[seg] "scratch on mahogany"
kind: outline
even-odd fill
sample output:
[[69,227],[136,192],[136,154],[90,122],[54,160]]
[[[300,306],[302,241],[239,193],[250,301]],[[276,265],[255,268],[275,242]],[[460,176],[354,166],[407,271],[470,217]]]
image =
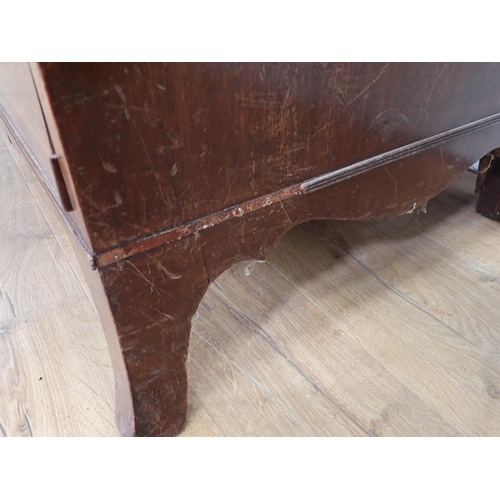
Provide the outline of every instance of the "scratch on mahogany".
[[[256,93],[252,95],[240,95],[236,97],[242,102],[243,107],[265,107],[263,108],[278,106],[281,104],[279,100],[277,100],[277,93],[264,93],[260,94]],[[274,97],[274,99],[269,99],[269,97]]]
[[127,260],[123,262],[125,262],[129,264],[139,276],[141,276],[151,287],[151,293],[152,295],[155,290],[160,296],[161,294],[157,289],[154,284],[154,278],[153,281],[148,280],[148,278],[129,260]]
[[384,170],[389,178],[390,178],[394,185],[395,192],[394,195],[396,204],[397,206],[398,200],[398,183],[397,179],[393,176],[387,168],[388,167],[384,167]]
[[441,77],[446,69],[447,63],[444,63],[444,64],[441,70],[434,81],[433,86],[432,84],[431,88],[427,94],[427,97],[424,105],[423,108],[428,120],[429,120],[429,116],[427,110],[428,103],[432,96],[434,92],[436,86]]
[[112,164],[108,162],[103,162],[102,164],[104,169],[108,172],[111,173],[117,173],[118,171],[115,165]]
[[175,280],[180,279],[182,276],[171,272],[167,269],[165,267],[160,261],[160,260],[155,257],[151,257],[156,266],[157,270],[161,271],[169,278]]
[[352,99],[346,103],[346,107],[350,105],[366,93],[380,78],[390,64],[391,63],[386,63],[381,69],[376,77],[359,93]]
[[168,207],[168,201],[164,193],[153,162],[150,156],[141,134],[138,127],[134,120],[132,122],[135,128],[139,138],[141,144],[144,151],[150,167],[150,172],[154,175],[158,188],[163,200],[164,204]]
[[[86,96],[81,92],[78,93],[73,95],[65,96],[64,100],[70,100],[70,102],[65,104],[64,107],[67,108],[77,105],[79,105],[91,100],[101,97],[102,96],[98,94],[96,95]],[[73,100],[72,99],[76,97],[78,98]],[[61,102],[64,99],[60,99]]]

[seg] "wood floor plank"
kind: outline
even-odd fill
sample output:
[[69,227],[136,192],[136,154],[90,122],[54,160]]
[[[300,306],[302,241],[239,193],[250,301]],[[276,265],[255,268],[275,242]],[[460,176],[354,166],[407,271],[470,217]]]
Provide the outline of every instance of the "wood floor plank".
[[[491,397],[492,388],[499,387],[500,379],[498,359],[489,352],[482,353],[468,341],[382,285],[378,279],[351,257],[334,245],[319,244],[305,225],[287,235],[283,246],[287,251],[274,253],[268,258],[274,267],[288,277],[328,315],[341,322],[342,327],[391,373],[433,408],[448,422],[460,432],[466,434],[496,434],[500,433],[499,400]],[[338,314],[338,310],[346,314],[344,321]],[[342,267],[335,264],[342,259]]]
[[[414,223],[401,228],[382,224],[366,227],[362,231],[351,223],[332,223],[326,224],[319,222],[309,226],[317,235],[326,235],[334,244],[354,258],[376,276],[389,288],[430,314],[464,338],[492,354],[500,354],[500,334],[497,326],[500,322],[500,311],[497,307],[498,299],[500,295],[500,281],[496,277],[500,269],[500,259],[492,259],[489,270],[479,268],[461,253],[429,238]],[[488,311],[488,314],[476,314],[481,310]]]
[[[299,435],[365,435],[369,434],[346,411],[329,401],[317,389],[290,361],[283,353],[272,344],[255,322],[242,314],[219,296],[218,288],[228,281],[225,275],[221,285],[216,282],[202,304],[199,316],[193,325],[193,331],[231,362],[232,366],[246,374],[256,386],[262,388],[266,393],[266,404],[274,400],[282,407],[282,411],[294,425]],[[233,399],[238,393],[228,391],[225,396],[227,405],[234,406]],[[190,377],[190,388],[198,384],[198,376]],[[245,413],[239,417],[246,419],[252,414]],[[254,406],[261,405],[262,401],[249,403]],[[234,289],[236,296],[240,290]]]
[[[218,341],[229,356],[234,356],[237,348],[231,344],[243,342],[241,336],[246,322],[251,329],[244,338],[262,338],[273,349],[280,353],[285,364],[280,373],[294,372],[309,385],[308,411],[299,408],[296,413],[314,418],[312,427],[314,435],[325,435],[336,434],[325,416],[341,411],[360,426],[368,435],[457,435],[457,431],[389,372],[367,352],[363,345],[355,341],[344,328],[344,313],[337,311],[340,316],[334,319],[326,314],[285,278],[268,264],[254,265],[251,276],[246,276],[242,266],[236,266],[224,275],[220,282],[214,284],[213,290],[240,321],[241,326],[229,339],[207,329],[206,335],[217,336],[214,342]],[[297,391],[300,383],[291,384],[290,376],[281,381],[271,372],[269,384],[274,382],[274,391],[292,392],[292,397],[299,402],[304,400]],[[238,362],[245,358],[263,371],[268,365],[262,362],[261,355],[249,342],[244,342]],[[323,415],[313,413],[312,395],[323,399]],[[285,247],[280,245],[273,252],[274,258],[282,252]],[[260,297],[261,283],[265,283],[265,297]],[[211,318],[210,325],[216,320]]]
[[[190,408],[197,408],[201,405],[210,418],[219,435],[228,436],[297,436],[312,435],[312,430],[307,427],[299,416],[258,379],[226,356],[215,346],[205,340],[195,329],[194,331],[189,362],[189,368],[195,366],[199,369],[190,369],[190,393],[189,398]],[[338,424],[336,429],[340,435],[362,434],[351,424],[352,429]],[[184,430],[183,435],[196,435],[196,429],[188,424]],[[271,360],[275,366],[273,355],[268,353],[263,362]],[[203,435],[207,433],[207,425],[200,429]],[[200,365],[204,368],[204,374],[199,371]],[[293,387],[293,376],[289,380]],[[190,415],[191,421],[197,415]],[[211,404],[205,406],[207,399]],[[208,431],[209,436],[214,431]]]
[[409,226],[417,226],[425,237],[449,248],[466,259],[472,271],[477,268],[495,275],[498,268],[498,224],[477,214],[475,210],[476,199],[474,192],[476,176],[469,172],[465,172],[444,191],[427,204],[427,213],[414,213],[407,217],[401,217],[387,221],[382,221],[376,224],[383,226],[392,223],[394,230],[403,229]]
[[35,311],[22,318],[17,318],[7,324],[3,323],[1,340],[0,385],[2,389],[2,397],[0,401],[0,412],[2,425],[6,435],[65,436],[85,436],[118,435],[114,419],[113,379],[106,345],[96,346],[89,332],[100,326],[94,311],[85,296],[79,301],[62,305],[50,310]]

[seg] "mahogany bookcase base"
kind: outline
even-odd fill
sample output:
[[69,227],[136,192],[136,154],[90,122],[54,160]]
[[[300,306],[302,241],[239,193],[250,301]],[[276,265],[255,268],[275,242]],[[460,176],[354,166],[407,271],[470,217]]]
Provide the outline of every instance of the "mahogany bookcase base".
[[[300,223],[313,219],[369,220],[393,217],[414,211],[434,197],[469,166],[446,157],[440,148],[398,162],[294,199],[271,205],[159,246],[91,271],[86,266],[87,274],[104,326],[115,372],[117,424],[123,436],[174,436],[180,432],[186,417],[188,385],[186,367],[191,321],[210,283],[233,264],[251,259],[264,260],[271,249],[288,230]],[[477,205],[491,211],[500,204],[498,176],[483,179]],[[490,190],[495,190],[496,197],[487,197]],[[359,199],[368,200],[360,207]],[[491,158],[489,153],[481,162]]]
[[186,417],[188,383],[186,369],[191,320],[211,282],[236,262],[264,258],[284,234],[298,224],[314,219],[369,220],[395,217],[419,209],[480,158],[477,211],[487,217],[500,221],[500,130],[500,64],[152,64],[80,64],[42,63],[36,64],[0,65],[0,116],[6,138],[26,155],[64,219],[96,304],[105,331],[115,375],[117,424],[123,436],[173,436],[180,432]]

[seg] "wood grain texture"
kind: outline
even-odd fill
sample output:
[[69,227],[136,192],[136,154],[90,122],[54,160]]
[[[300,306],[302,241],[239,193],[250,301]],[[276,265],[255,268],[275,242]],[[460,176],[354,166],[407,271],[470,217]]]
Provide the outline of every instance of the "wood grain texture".
[[[49,102],[58,125],[61,144],[75,187],[75,206],[80,206],[89,231],[92,249],[99,252],[216,212],[324,173],[336,170],[354,163],[500,112],[499,88],[500,64],[302,64],[76,64],[42,63],[40,68]],[[484,149],[470,164],[498,145],[493,144]]]
[[[266,263],[242,263],[225,272],[210,286],[193,321],[188,367],[190,382],[187,423],[181,435],[372,435],[391,436],[500,435],[500,423],[499,314],[498,309],[500,262],[498,255],[500,236],[496,223],[474,214],[474,177],[467,173],[427,205],[427,211],[379,222],[312,222],[293,229],[271,252]],[[1,319],[0,423],[2,435],[115,435],[113,383],[110,360],[102,330],[69,240],[61,231],[48,198],[21,155],[1,145],[0,154],[2,207],[0,218],[5,243],[0,247]]]

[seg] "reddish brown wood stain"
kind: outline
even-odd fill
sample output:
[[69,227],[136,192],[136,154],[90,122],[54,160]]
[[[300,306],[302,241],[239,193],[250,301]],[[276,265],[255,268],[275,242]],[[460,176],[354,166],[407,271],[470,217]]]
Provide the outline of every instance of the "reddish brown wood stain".
[[[117,420],[123,435],[174,435],[180,431],[186,415],[187,388],[186,365],[191,319],[210,283],[237,261],[264,258],[283,234],[293,226],[310,219],[369,219],[390,217],[413,211],[445,188],[459,173],[500,144],[500,92],[496,91],[500,75],[499,64],[76,64],[42,63],[34,72],[41,101],[73,210],[70,217],[98,267],[97,272],[87,271],[106,331],[117,382]],[[498,206],[496,159],[491,169],[479,178],[481,213]]]
[[500,69],[498,64],[110,64],[74,64],[42,63],[41,68],[47,92],[57,123],[89,235],[89,246],[98,253],[220,211],[308,179],[500,112],[500,96],[497,91]]

